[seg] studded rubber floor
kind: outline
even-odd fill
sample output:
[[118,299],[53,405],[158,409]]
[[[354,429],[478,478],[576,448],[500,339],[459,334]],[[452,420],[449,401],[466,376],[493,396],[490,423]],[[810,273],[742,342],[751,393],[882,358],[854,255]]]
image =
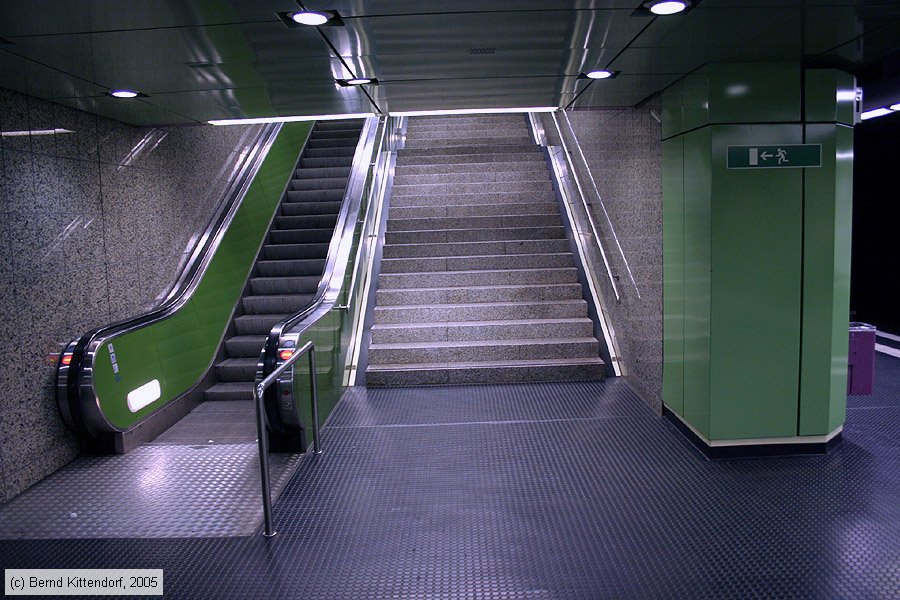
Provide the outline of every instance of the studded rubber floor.
[[457,599],[737,598],[884,599],[900,597],[900,359],[878,356],[878,391],[873,397],[851,398],[843,444],[827,456],[708,462],[668,422],[649,411],[622,380],[586,383],[407,389],[354,390],[344,396],[323,435],[324,455],[305,458],[275,507],[279,534],[274,538],[59,540],[0,542],[0,561],[4,567],[164,568],[166,598]]

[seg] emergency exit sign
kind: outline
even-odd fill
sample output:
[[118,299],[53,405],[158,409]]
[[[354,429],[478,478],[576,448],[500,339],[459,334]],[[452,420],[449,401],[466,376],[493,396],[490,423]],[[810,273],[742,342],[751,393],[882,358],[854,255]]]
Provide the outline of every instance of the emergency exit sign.
[[727,146],[727,169],[784,168],[821,167],[821,144],[802,144],[799,145],[733,146]]

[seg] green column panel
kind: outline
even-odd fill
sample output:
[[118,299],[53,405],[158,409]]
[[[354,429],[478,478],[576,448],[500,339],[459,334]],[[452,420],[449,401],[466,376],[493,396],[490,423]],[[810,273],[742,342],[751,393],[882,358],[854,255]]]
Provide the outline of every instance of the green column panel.
[[855,120],[855,114],[856,80],[852,75],[835,69],[814,69],[805,71],[805,89],[806,123],[840,123],[852,126]]
[[710,383],[710,217],[711,183],[710,128],[705,128],[684,134],[684,376],[684,408],[683,417],[704,436],[709,437]]
[[711,289],[710,394],[710,440],[796,436],[799,367],[802,222],[802,169],[765,169],[751,170],[726,168],[727,145],[797,144],[803,140],[800,125],[763,125],[720,125],[712,127]]
[[672,410],[680,415],[684,415],[684,142],[683,137],[679,136],[662,143],[663,236],[663,402]]
[[801,114],[801,72],[797,63],[765,63],[761,64],[715,64],[707,67],[708,89],[708,123],[775,123],[799,121]]
[[844,423],[846,407],[852,201],[853,128],[835,124],[817,124],[806,126],[807,142],[822,144],[822,168],[806,170],[804,201],[805,208],[802,349],[799,435],[826,435]]

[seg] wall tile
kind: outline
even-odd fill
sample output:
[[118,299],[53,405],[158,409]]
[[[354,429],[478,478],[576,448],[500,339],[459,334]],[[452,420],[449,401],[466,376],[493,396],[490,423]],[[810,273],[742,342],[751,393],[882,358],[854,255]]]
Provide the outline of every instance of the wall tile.
[[[21,131],[30,131],[28,104],[28,97],[0,88],[0,125],[4,132]],[[31,136],[18,136],[14,137],[1,137],[0,142],[3,150],[31,151]]]
[[29,152],[24,152],[7,148],[3,153],[3,170],[0,176],[0,196],[3,202],[4,211],[27,210],[34,206],[33,171],[34,155]]

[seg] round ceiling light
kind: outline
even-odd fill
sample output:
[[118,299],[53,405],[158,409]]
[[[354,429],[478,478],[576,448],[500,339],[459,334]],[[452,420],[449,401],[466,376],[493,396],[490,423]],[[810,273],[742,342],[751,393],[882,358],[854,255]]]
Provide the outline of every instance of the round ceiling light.
[[349,85],[361,85],[368,84],[372,82],[372,78],[353,78],[345,81]]
[[110,95],[116,98],[134,98],[138,96],[137,92],[131,90],[127,90],[121,89],[123,90],[115,90],[109,93]]
[[658,1],[645,3],[645,6],[653,13],[657,15],[669,15],[678,13],[684,11],[690,3],[683,0],[662,0]]
[[330,18],[328,14],[312,11],[301,11],[290,15],[290,18],[294,21],[299,24],[313,26],[317,26],[325,24]]
[[606,70],[596,70],[585,73],[585,76],[590,79],[604,79],[609,78],[613,76],[613,72]]

